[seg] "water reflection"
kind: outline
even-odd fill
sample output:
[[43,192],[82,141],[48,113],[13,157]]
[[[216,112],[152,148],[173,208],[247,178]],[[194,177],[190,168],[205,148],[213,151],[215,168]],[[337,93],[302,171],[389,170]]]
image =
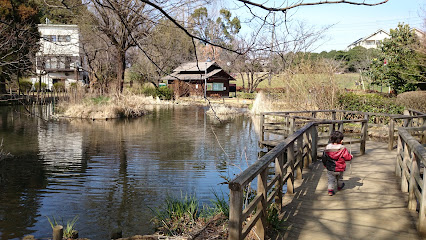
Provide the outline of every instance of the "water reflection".
[[[81,216],[76,226],[81,236],[93,239],[108,239],[111,229],[122,228],[124,236],[151,233],[149,221],[152,216],[150,208],[160,206],[167,194],[177,196],[188,193],[195,193],[201,202],[208,203],[213,190],[228,193],[227,185],[218,185],[224,181],[222,177],[231,178],[249,163],[256,160],[258,150],[257,146],[258,136],[255,131],[255,125],[251,119],[241,116],[231,121],[218,122],[205,114],[205,109],[194,107],[174,107],[169,109],[160,109],[142,118],[117,121],[88,121],[82,120],[46,122],[38,118],[25,116],[23,109],[0,108],[1,120],[0,136],[5,140],[5,149],[14,154],[13,158],[1,164],[0,207],[0,239],[9,239],[18,238],[30,233],[38,237],[50,237],[50,226],[45,216],[52,216],[70,219],[77,215]],[[42,117],[51,109],[36,109]]]

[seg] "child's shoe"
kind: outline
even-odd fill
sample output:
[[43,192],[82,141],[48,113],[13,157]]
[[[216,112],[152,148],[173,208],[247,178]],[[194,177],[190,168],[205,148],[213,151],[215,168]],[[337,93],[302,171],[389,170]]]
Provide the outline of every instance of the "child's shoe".
[[334,190],[330,190],[329,188],[328,193],[329,194],[327,195],[332,196],[335,194]]
[[339,191],[343,189],[345,185],[345,183],[342,183],[342,186],[337,188]]

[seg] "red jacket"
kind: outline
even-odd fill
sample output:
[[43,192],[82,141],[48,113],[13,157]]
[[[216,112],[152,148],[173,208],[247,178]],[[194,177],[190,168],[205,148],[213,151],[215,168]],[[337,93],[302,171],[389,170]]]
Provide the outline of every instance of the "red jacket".
[[340,145],[342,146],[338,149],[326,149],[325,152],[328,156],[334,160],[336,160],[335,164],[336,164],[335,168],[335,172],[341,172],[345,171],[346,167],[346,161],[350,161],[352,158],[353,157],[343,145]]

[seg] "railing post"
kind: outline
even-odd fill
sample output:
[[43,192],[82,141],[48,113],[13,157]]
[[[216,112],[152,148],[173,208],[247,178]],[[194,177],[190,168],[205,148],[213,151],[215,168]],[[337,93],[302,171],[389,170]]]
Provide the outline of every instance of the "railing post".
[[290,128],[289,135],[293,134],[295,130],[295,119],[294,117],[290,117]]
[[55,240],[62,240],[63,238],[63,226],[61,225],[56,225],[53,229],[52,239]]
[[[303,160],[304,166],[304,168],[308,168],[309,166],[312,162],[312,152],[311,154],[312,148],[311,139],[310,134],[311,136],[311,131],[309,130],[303,134],[304,141],[307,145],[306,155],[306,159]],[[302,152],[304,151],[303,149]]]
[[410,155],[409,151],[410,151],[409,147],[407,142],[404,142],[404,151],[402,165],[403,165],[402,168],[401,187],[401,191],[404,192],[408,192],[408,180],[406,177],[405,173],[408,167],[407,164],[408,166],[407,162],[409,161]]
[[263,143],[264,139],[264,123],[265,115],[263,112],[260,117],[260,122],[261,136],[261,140]]
[[394,126],[394,120],[395,122],[394,118],[390,117],[389,130],[389,135],[388,150],[392,150],[393,149],[394,141],[394,131],[395,133]]
[[[423,190],[426,189],[426,183],[424,175],[423,176],[423,184],[422,189],[423,189],[422,193],[421,198],[419,201],[420,203],[419,216],[419,220],[418,229],[421,234],[424,235],[426,234],[425,208],[426,198],[426,191]],[[423,172],[425,172],[426,170],[425,166],[424,168],[423,166]]]
[[242,189],[238,190],[231,190],[230,195],[230,201],[229,222],[228,224],[229,228],[229,233],[228,240],[240,240],[242,237],[242,215],[243,197],[243,193]]
[[289,163],[287,169],[287,173],[290,172],[290,175],[287,181],[287,193],[292,194],[294,193],[294,142],[290,143],[287,149],[287,162]]
[[318,140],[318,136],[317,125],[313,125],[311,131],[311,145],[312,161],[316,161],[317,160],[317,156]]
[[339,122],[338,125],[338,127],[339,131],[343,133],[344,131],[343,122]]
[[365,154],[366,143],[368,135],[368,120],[364,121],[366,122],[362,122],[362,130],[361,128],[362,133],[362,137],[361,140],[362,138],[360,145],[360,153],[361,155]]
[[417,203],[415,193],[415,189],[417,189],[417,182],[416,184],[415,176],[420,175],[419,169],[420,165],[420,163],[416,160],[418,160],[413,152],[413,154],[412,154],[411,165],[410,179],[409,186],[408,207],[411,210],[415,211],[417,207]]
[[284,156],[282,152],[276,159],[275,157],[275,175],[279,176],[279,180],[276,182],[275,186],[277,190],[277,195],[275,198],[275,203],[279,203],[278,206],[281,214],[282,210],[282,207],[283,191],[282,192],[283,186],[283,168]]
[[402,139],[400,135],[398,135],[397,146],[397,155],[395,168],[395,172],[398,177],[402,177],[402,175],[400,163],[400,158],[402,163],[402,158],[403,150]]
[[258,203],[256,212],[257,211],[262,211],[261,215],[258,221],[256,222],[255,227],[255,231],[258,238],[259,239],[264,240],[265,238],[265,229],[267,226],[266,218],[267,204],[267,193],[266,189],[267,187],[267,183],[268,169],[264,169],[258,176],[257,187],[257,192],[263,195],[262,200]]
[[303,136],[299,136],[301,137],[297,138],[297,157],[296,162],[298,162],[297,166],[296,167],[296,179],[301,180],[302,178],[302,174],[303,154]]

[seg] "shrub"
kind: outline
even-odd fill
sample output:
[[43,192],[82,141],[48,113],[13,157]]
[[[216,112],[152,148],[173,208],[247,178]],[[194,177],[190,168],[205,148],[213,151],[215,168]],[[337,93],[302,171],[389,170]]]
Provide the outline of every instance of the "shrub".
[[29,81],[27,81],[23,80],[25,81],[20,81],[19,84],[19,88],[21,92],[27,92],[31,90],[33,84]]
[[410,92],[406,92],[398,95],[397,98],[396,102],[401,105],[407,108],[416,110],[421,112],[426,113],[426,91],[412,91]]
[[238,98],[249,99],[255,99],[256,97],[256,93],[249,93],[241,92],[237,92],[237,96]]
[[345,110],[354,111],[371,112],[378,113],[399,114],[403,114],[404,107],[396,103],[396,99],[383,96],[379,94],[358,94],[349,92],[347,93],[343,93],[338,96],[338,100],[339,106]]
[[71,84],[70,82],[70,89],[75,89],[73,90],[77,89],[77,83],[76,82],[72,82]]
[[159,98],[163,100],[171,100],[173,95],[173,90],[169,88],[166,86],[162,86],[156,89],[156,93]]
[[144,94],[146,96],[151,96],[155,98],[156,96],[157,98],[157,93],[155,88],[149,87],[144,88],[142,90],[142,94]]
[[57,82],[53,84],[53,89],[56,91],[61,91],[61,92],[65,91],[65,83],[63,82]]
[[34,87],[36,91],[41,91],[39,90],[44,91],[46,89],[47,85],[47,84],[42,82],[41,85],[41,89],[40,86],[40,82],[35,82],[34,85]]

